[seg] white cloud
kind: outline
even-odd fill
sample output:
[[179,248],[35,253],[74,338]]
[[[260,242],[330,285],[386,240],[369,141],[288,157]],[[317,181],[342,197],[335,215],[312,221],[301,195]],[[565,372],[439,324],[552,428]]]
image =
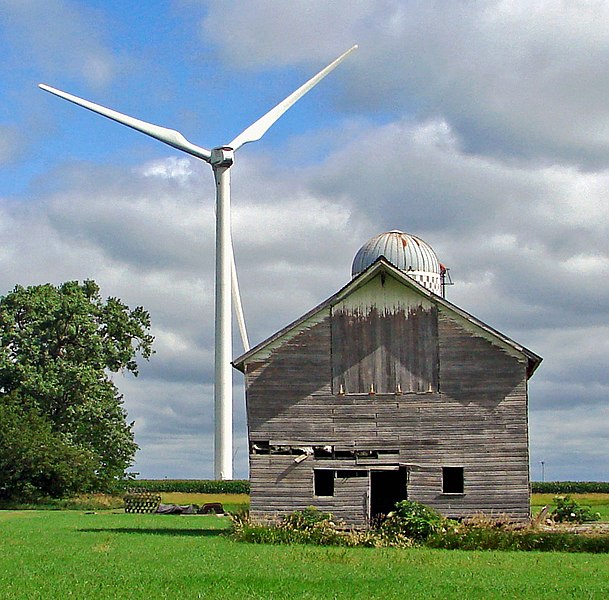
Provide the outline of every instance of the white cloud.
[[24,141],[23,136],[15,126],[0,125],[0,167],[12,161],[19,156],[24,146]]
[[322,60],[346,50],[357,42],[356,34],[364,32],[366,26],[394,2],[382,0],[374,3],[343,0],[328,2],[317,0],[294,0],[286,3],[269,0],[257,0],[248,2],[238,2],[218,4],[210,3],[202,28],[203,38],[213,40],[226,61],[245,68],[253,68],[291,65],[297,62],[306,62]]
[[[609,24],[609,6],[599,2],[573,3],[550,0],[532,5],[526,0],[429,3],[423,0],[404,2],[397,0],[346,2],[303,1],[280,5],[270,0],[247,1],[211,6],[204,22],[204,32],[213,38],[227,61],[242,66],[264,68],[303,61],[316,64],[357,42],[361,50],[345,64],[340,77],[349,79],[343,104],[375,111],[382,115],[406,113],[422,119],[441,118],[452,124],[470,151],[576,163],[586,165],[607,164],[609,145],[609,109],[605,100],[609,92],[609,73],[604,67],[609,57],[609,41],[605,33]],[[281,20],[276,12],[286,10]]]
[[92,86],[104,86],[111,80],[115,71],[115,58],[104,43],[101,24],[105,21],[102,13],[82,4],[64,0],[0,0],[1,28],[6,39],[10,41],[10,53],[5,57],[15,65],[25,62],[41,66],[49,75],[77,76]]
[[[275,76],[300,81],[357,41],[361,48],[333,74],[322,108],[307,100],[254,150],[241,151],[233,173],[233,234],[245,310],[252,341],[257,343],[346,284],[353,255],[369,236],[398,227],[430,242],[457,284],[448,290],[449,299],[545,357],[531,384],[532,457],[557,456],[556,471],[563,477],[577,476],[577,464],[607,445],[600,427],[609,385],[605,364],[609,299],[608,172],[609,108],[606,104],[609,8],[601,3],[498,1],[428,3],[422,0],[249,2],[208,3],[202,27],[204,52],[193,43],[186,58],[177,51],[164,59],[157,43],[121,56],[109,32],[120,11],[66,1],[0,0],[2,34],[8,43],[3,65],[8,81],[18,80],[6,100],[20,99],[0,129],[0,165],[19,168],[28,191],[0,200],[0,287],[93,277],[104,292],[151,311],[158,352],[137,379],[119,379],[142,449],[138,460],[144,475],[211,476],[214,226],[214,182],[207,165],[181,156],[136,162],[140,146],[121,147],[121,135],[98,141],[105,162],[81,149],[92,147],[79,129],[66,124],[73,154],[90,162],[63,164],[65,139],[39,140],[33,136],[48,123],[37,96],[20,93],[33,77],[59,74],[86,86],[105,85],[109,95],[135,96],[162,99],[162,109],[192,123],[193,136],[202,122],[197,111],[218,119],[244,117],[239,111],[270,91]],[[283,133],[299,122],[298,111],[314,110],[318,120],[282,142]],[[188,10],[173,9],[193,32],[192,14],[201,15],[201,4],[183,0]],[[141,69],[133,79],[120,76],[119,61],[135,60]],[[567,418],[570,454],[561,453],[561,420]],[[243,444],[244,420],[242,399],[237,399],[239,443]],[[168,47],[179,38],[162,23]],[[190,113],[174,106],[176,97],[194,107]],[[38,144],[25,162],[24,142]],[[243,475],[247,453],[237,458]],[[208,122],[203,138],[217,133]],[[226,105],[211,105],[226,92]],[[184,68],[192,59],[197,71]]]

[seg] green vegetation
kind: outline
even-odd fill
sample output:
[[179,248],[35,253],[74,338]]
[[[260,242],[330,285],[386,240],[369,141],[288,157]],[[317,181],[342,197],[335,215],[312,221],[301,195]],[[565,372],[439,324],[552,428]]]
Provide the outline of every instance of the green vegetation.
[[[396,510],[390,513],[378,528],[365,531],[349,531],[342,523],[335,521],[330,513],[324,513],[313,507],[284,516],[279,522],[265,525],[251,522],[248,518],[237,515],[232,516],[234,527],[233,536],[240,541],[263,544],[290,544],[299,543],[330,546],[365,547],[383,548],[388,547],[408,548],[415,545],[454,550],[530,550],[600,553],[609,553],[609,535],[581,535],[567,532],[545,531],[481,516],[462,522],[453,521],[442,517],[434,511],[416,502],[403,501],[396,504]],[[559,498],[557,515],[562,515],[564,510],[569,511],[564,518],[573,522],[581,522],[590,515],[569,498],[563,503]],[[576,521],[573,515],[579,515],[582,521]]]
[[0,504],[0,509],[7,510],[67,510],[102,511],[123,509],[124,505],[122,496],[99,493],[85,494],[63,499],[58,499],[48,498],[31,503],[11,501],[2,501]]
[[426,539],[433,534],[441,532],[445,525],[445,520],[440,514],[428,507],[420,503],[405,500],[398,502],[395,506],[395,510],[391,512],[381,524],[380,529],[382,533],[393,536],[402,535],[416,541],[421,541]]
[[56,498],[83,491],[103,491],[123,477],[125,470],[132,463],[136,448],[131,425],[127,424],[121,397],[108,372],[127,371],[137,375],[138,371],[134,356],[150,357],[153,338],[149,335],[150,317],[142,307],[131,310],[116,298],[102,299],[94,281],[71,281],[57,287],[50,284],[28,287],[17,286],[12,292],[0,299],[0,457],[0,499],[8,501],[29,501],[47,497]]
[[185,598],[232,599],[260,598],[303,599],[482,598],[605,598],[609,593],[609,564],[606,556],[590,554],[452,551],[423,548],[355,548],[291,545],[257,545],[240,543],[223,534],[229,522],[225,518],[111,514],[84,514],[80,512],[0,512],[0,597],[13,600],[50,599],[73,597],[91,600],[111,598],[137,600]]
[[550,514],[550,517],[556,522],[583,523],[597,521],[600,519],[600,513],[594,513],[590,507],[581,505],[578,501],[567,495],[568,496],[555,496],[554,501],[555,507]]
[[[609,493],[587,493],[585,494],[573,494],[570,496],[581,505],[590,507],[593,512],[598,512],[600,516],[600,521],[609,522]],[[537,515],[544,506],[549,506],[551,513],[556,507],[555,501],[556,495],[551,493],[543,494],[534,493],[531,498],[531,505],[533,516]]]
[[250,494],[250,485],[249,480],[177,480],[165,479],[159,480],[135,479],[133,480],[126,480],[123,485],[127,488],[140,489],[143,491],[158,492],[176,492],[192,494]]
[[533,494],[541,494],[564,495],[600,493],[609,494],[609,482],[599,482],[560,481],[556,482],[532,482],[531,487]]
[[64,495],[72,495],[90,486],[93,482],[96,464],[93,456],[89,451],[77,448],[64,439],[62,435],[54,430],[50,422],[35,410],[28,410],[11,398],[0,398],[0,500],[11,501],[18,499],[22,501],[31,501],[46,496],[58,498]]
[[472,550],[533,551],[581,553],[609,553],[609,535],[584,535],[569,533],[532,531],[528,530],[514,530],[509,528],[495,527],[478,524],[450,527],[443,532],[432,535],[424,542],[428,547],[455,550]]

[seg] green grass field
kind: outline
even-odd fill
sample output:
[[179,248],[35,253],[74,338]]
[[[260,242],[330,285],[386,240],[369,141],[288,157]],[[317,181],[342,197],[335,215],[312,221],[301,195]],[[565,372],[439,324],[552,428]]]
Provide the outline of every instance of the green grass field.
[[224,535],[229,521],[213,516],[174,516],[121,514],[112,510],[89,515],[81,511],[2,511],[0,515],[0,596],[1,600],[74,598],[85,599],[220,598],[224,599],[391,598],[606,598],[609,594],[609,562],[606,555],[523,552],[472,552],[423,549],[378,549],[299,546],[260,546],[236,542]]

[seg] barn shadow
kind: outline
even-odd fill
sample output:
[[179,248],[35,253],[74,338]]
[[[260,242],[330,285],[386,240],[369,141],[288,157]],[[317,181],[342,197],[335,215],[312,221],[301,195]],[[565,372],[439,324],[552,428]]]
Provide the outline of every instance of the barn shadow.
[[119,527],[115,528],[81,528],[77,529],[78,532],[89,533],[132,534],[138,534],[177,537],[212,537],[222,535],[227,533],[228,529],[204,528],[152,528]]

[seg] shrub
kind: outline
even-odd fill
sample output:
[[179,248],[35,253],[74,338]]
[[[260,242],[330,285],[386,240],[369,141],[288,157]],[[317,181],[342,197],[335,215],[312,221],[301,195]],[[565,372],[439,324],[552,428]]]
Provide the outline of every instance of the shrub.
[[555,522],[565,522],[580,523],[597,521],[601,518],[599,513],[592,512],[591,508],[587,506],[583,506],[566,494],[565,496],[555,496],[554,500],[555,508],[549,515]]
[[93,481],[92,475],[95,465],[94,455],[85,449],[72,445],[66,437],[54,431],[49,421],[35,410],[28,410],[17,404],[3,398],[0,402],[0,500],[4,502],[37,502],[46,498],[60,498],[67,495],[72,495],[90,487]]
[[241,514],[231,515],[233,527],[233,534],[238,540],[256,543],[265,543],[282,544],[299,543],[321,545],[347,545],[344,534],[340,529],[342,523],[333,522],[331,513],[323,513],[313,506],[300,511],[295,511],[283,517],[279,523],[266,525],[252,523],[248,518]]
[[344,524],[333,522],[331,513],[324,513],[313,507],[310,507],[302,511],[296,511],[285,517],[280,523],[277,528],[286,538],[287,542],[298,543],[307,543],[317,545],[344,545],[344,534],[338,529]]
[[389,537],[404,536],[413,540],[420,541],[425,539],[434,533],[442,530],[445,521],[441,515],[432,509],[420,503],[404,500],[395,504],[395,510],[389,513],[386,519],[381,523],[380,530],[383,536]]
[[313,507],[287,515],[278,523],[266,525],[252,523],[246,513],[231,515],[233,525],[232,534],[237,540],[255,543],[288,544],[295,543],[352,547],[408,547],[418,543],[434,548],[470,550],[522,550],[603,553],[609,552],[609,535],[581,535],[569,533],[543,532],[523,528],[503,520],[480,516],[461,523],[444,519],[439,514],[423,505],[410,502],[400,502],[380,527],[374,530],[345,530],[343,524],[334,520],[331,514],[322,512]]
[[461,524],[455,527],[429,537],[425,543],[428,547],[444,549],[477,550],[546,551],[573,552],[604,553],[609,552],[609,536],[603,535],[588,536],[569,533],[543,532],[491,528]]

